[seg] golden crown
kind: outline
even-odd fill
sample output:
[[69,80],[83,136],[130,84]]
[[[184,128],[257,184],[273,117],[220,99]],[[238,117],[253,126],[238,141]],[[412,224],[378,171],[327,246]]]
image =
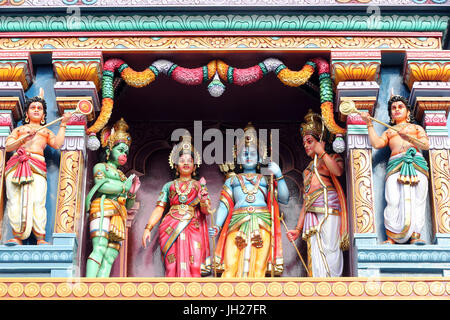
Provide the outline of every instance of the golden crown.
[[305,122],[302,123],[300,129],[302,137],[304,137],[307,135],[312,135],[319,139],[322,134],[322,130],[323,128],[321,118],[317,113],[314,113],[310,108],[304,118]]
[[180,156],[180,154],[193,154],[194,160],[194,164],[198,167],[200,166],[201,162],[201,157],[197,150],[194,147],[192,143],[192,138],[188,131],[181,137],[181,141],[173,147],[173,148],[169,156],[169,164],[172,170],[173,169],[174,169],[177,163]]
[[116,145],[120,143],[124,143],[130,146],[131,144],[131,135],[127,132],[129,128],[128,124],[127,124],[123,118],[122,118],[116,122],[112,128],[108,127],[104,128],[101,133],[101,137],[102,147],[107,147],[111,149]]

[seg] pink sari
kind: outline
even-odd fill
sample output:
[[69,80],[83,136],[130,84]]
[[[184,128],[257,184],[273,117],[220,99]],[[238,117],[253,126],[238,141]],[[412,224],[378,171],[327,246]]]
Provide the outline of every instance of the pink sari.
[[[184,204],[180,202],[179,197],[175,189],[175,184],[173,181],[170,185],[167,196],[170,207],[169,211],[164,217],[159,227],[159,233],[160,245],[165,265],[165,277],[198,277],[209,274],[211,267],[209,242],[206,217],[200,210],[198,194],[200,187],[199,182],[195,181],[191,190],[187,196],[187,200]],[[190,182],[180,182],[180,186],[187,184]]]

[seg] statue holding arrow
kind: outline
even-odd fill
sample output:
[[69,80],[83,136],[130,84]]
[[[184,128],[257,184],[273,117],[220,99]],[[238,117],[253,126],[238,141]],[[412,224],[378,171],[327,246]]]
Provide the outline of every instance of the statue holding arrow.
[[348,249],[349,243],[347,227],[347,216],[345,198],[342,188],[337,178],[344,172],[344,163],[341,157],[328,151],[327,132],[319,115],[309,110],[301,127],[301,133],[305,150],[308,156],[313,159],[303,173],[303,183],[304,187],[303,200],[303,206],[300,213],[297,225],[294,230],[289,230],[286,235],[292,243],[302,234],[302,238],[307,241],[308,247],[308,276],[319,277],[341,277],[343,269],[343,250]]

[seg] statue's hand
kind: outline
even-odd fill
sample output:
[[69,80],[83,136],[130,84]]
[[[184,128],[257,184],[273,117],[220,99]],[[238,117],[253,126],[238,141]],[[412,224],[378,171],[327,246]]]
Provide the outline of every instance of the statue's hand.
[[279,166],[274,162],[270,162],[268,166],[268,170],[276,177],[280,177],[282,174],[282,172]]
[[363,120],[366,124],[370,125],[372,122],[370,118],[370,114],[367,112],[361,112],[360,115]]
[[212,238],[217,236],[220,230],[220,228],[216,225],[208,228],[209,236]]
[[133,194],[137,194],[135,193],[139,190],[141,183],[139,177],[135,176],[133,179],[131,187],[129,190],[129,193]]
[[312,146],[312,149],[316,155],[321,156],[325,150],[324,147],[324,143],[320,143],[319,141],[315,141]]
[[287,232],[287,236],[288,240],[292,242],[293,241],[295,241],[300,235],[300,231],[296,229],[292,230],[290,230]]
[[151,230],[146,228],[144,231],[144,233],[142,239],[142,245],[144,249],[145,249],[147,245],[147,241],[150,241],[151,231]]
[[61,124],[67,124],[70,120],[73,114],[73,112],[66,112],[68,113],[64,113],[63,118],[62,116]]
[[126,192],[130,192],[130,190],[132,186],[133,180],[127,179],[127,180],[123,182],[124,190]]

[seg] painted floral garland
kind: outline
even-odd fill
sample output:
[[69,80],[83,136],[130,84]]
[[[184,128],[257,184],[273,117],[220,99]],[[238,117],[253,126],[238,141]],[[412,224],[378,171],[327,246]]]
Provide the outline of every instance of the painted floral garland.
[[158,60],[143,71],[135,71],[131,68],[121,59],[110,59],[104,63],[102,90],[103,95],[101,112],[94,124],[87,130],[87,134],[94,134],[100,131],[109,121],[113,107],[114,90],[113,86],[114,72],[117,70],[128,85],[138,88],[146,86],[155,81],[159,74],[163,73],[177,82],[187,85],[197,85],[211,81],[208,86],[209,93],[215,97],[221,96],[225,90],[225,86],[222,82],[244,86],[257,82],[270,72],[274,72],[282,83],[288,86],[297,87],[305,84],[316,71],[318,72],[320,84],[321,113],[326,127],[333,134],[345,134],[346,130],[336,124],[333,114],[333,93],[328,62],[320,57],[309,60],[300,71],[293,71],[286,67],[279,59],[269,58],[258,64],[245,69],[235,68],[220,60],[213,60],[204,66],[196,68],[185,68],[167,60]]

